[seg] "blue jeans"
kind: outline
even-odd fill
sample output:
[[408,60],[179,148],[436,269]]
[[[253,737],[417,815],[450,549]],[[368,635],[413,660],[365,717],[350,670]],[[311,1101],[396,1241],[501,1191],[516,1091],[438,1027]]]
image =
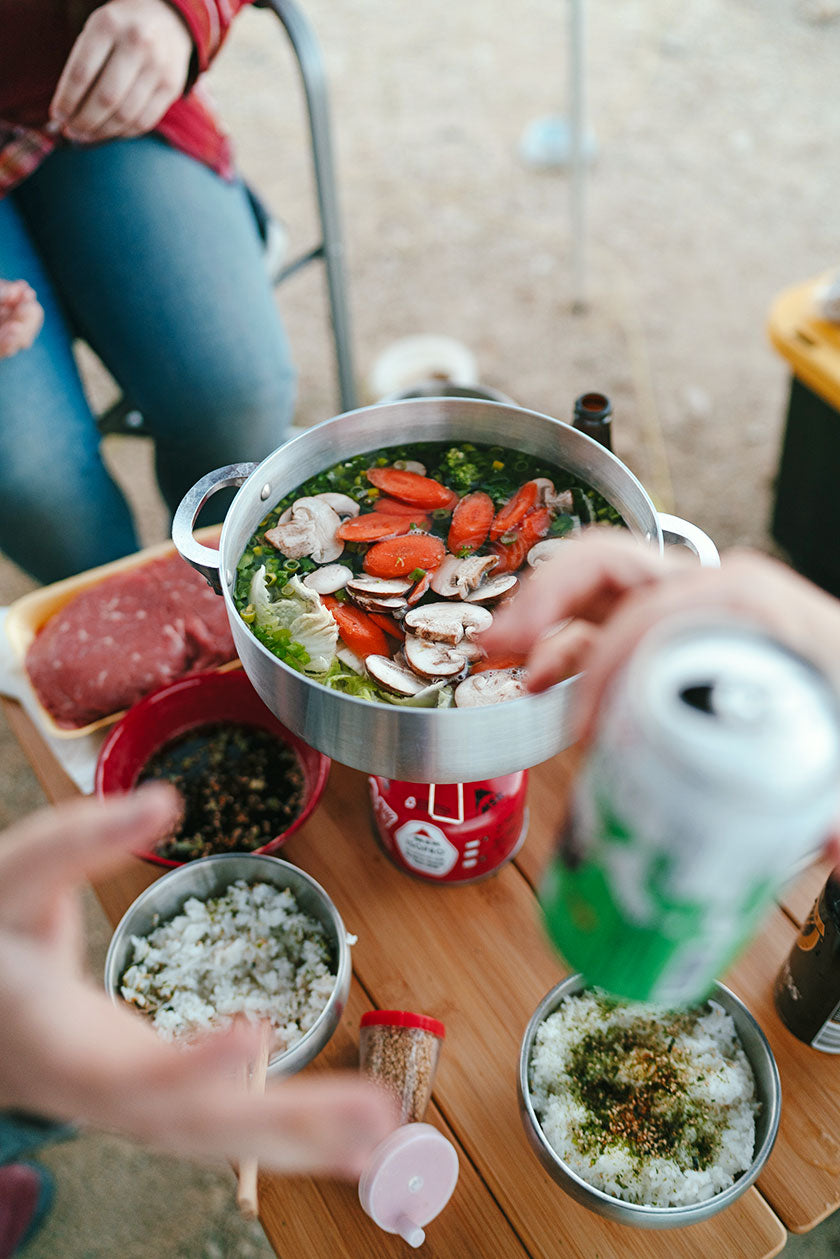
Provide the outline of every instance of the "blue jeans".
[[262,247],[246,191],[152,136],[57,151],[0,205],[0,278],[28,280],[45,310],[44,328],[31,348],[0,362],[0,549],[39,581],[49,582],[134,551],[138,544],[131,513],[101,459],[96,422],[86,399],[70,347],[75,334],[87,341],[143,416],[155,443],[157,481],[171,511],[201,475],[227,463],[260,459],[281,443],[293,412],[295,383],[288,344],[263,264]]

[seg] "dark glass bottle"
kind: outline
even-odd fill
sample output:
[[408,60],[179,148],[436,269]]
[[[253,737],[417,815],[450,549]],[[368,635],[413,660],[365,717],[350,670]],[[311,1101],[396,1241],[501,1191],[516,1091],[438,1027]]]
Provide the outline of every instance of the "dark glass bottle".
[[608,449],[612,451],[611,432],[612,404],[605,395],[595,392],[588,392],[577,398],[574,405],[573,426],[597,441]]
[[835,872],[830,876],[811,910],[791,951],[777,977],[774,990],[776,1008],[782,1020],[791,1032],[801,1040],[824,1052],[840,1053],[840,881]]

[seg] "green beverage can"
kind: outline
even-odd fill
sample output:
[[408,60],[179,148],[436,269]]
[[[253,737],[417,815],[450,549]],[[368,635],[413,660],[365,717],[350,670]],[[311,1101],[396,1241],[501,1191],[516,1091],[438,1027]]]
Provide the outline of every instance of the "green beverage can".
[[549,936],[570,967],[582,972],[588,982],[624,998],[678,1004],[700,1000],[753,933],[778,890],[807,856],[817,852],[840,813],[840,701],[830,683],[812,664],[752,625],[735,620],[689,620],[681,617],[667,620],[647,634],[609,692],[592,748],[575,785],[567,818],[539,895]]

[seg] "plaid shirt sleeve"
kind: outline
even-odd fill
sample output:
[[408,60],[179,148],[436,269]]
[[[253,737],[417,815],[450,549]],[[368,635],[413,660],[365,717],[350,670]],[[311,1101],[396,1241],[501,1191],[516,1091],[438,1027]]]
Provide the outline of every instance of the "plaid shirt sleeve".
[[7,127],[0,123],[0,197],[21,182],[37,168],[54,147],[54,141],[44,133],[34,129],[21,127]]
[[196,51],[195,73],[205,72],[218,51],[236,14],[252,0],[167,0],[182,17],[190,31]]

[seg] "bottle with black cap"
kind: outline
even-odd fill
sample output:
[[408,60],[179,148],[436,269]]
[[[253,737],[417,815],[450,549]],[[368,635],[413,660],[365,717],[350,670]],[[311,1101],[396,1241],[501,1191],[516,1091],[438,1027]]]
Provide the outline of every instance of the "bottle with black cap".
[[576,399],[574,406],[573,426],[600,443],[609,450],[612,450],[611,433],[612,404],[606,396],[597,392],[587,392]]

